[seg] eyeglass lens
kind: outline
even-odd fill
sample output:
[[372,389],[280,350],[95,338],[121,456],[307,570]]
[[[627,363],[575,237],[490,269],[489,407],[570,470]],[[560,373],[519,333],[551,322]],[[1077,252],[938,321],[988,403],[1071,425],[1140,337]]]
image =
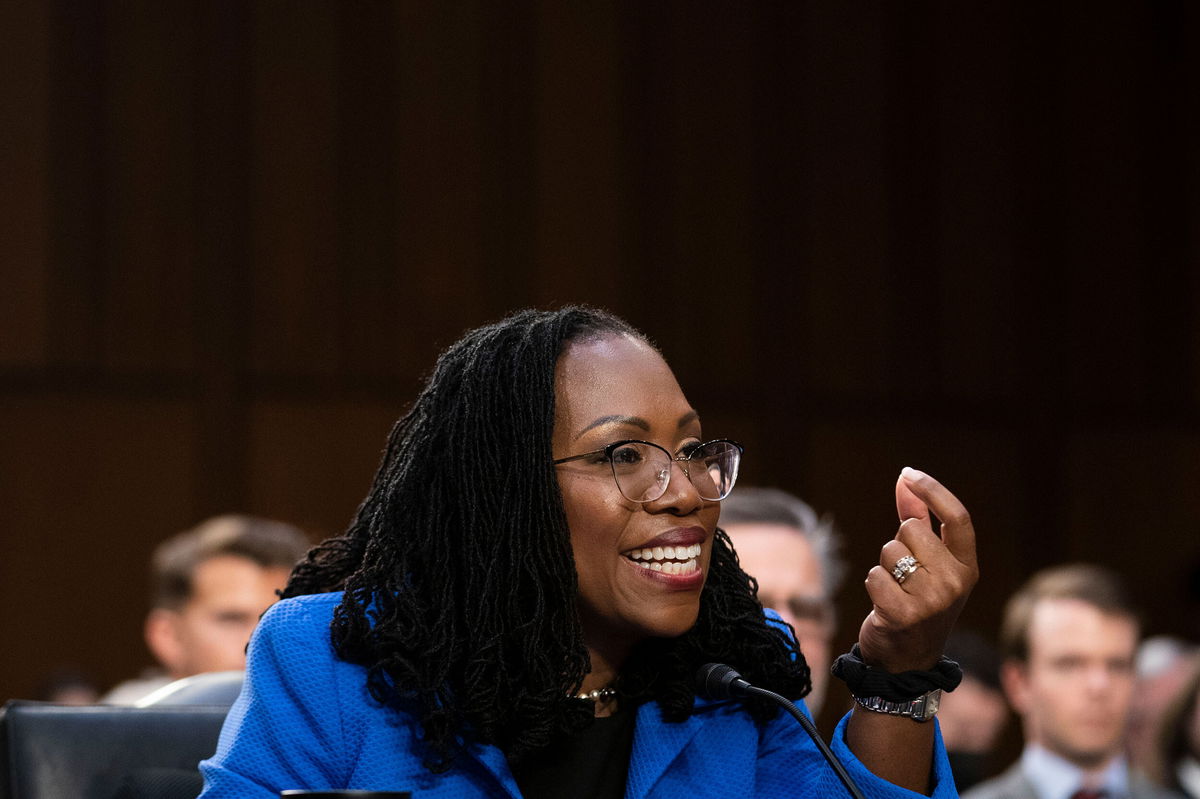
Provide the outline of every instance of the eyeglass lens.
[[[611,455],[611,465],[618,488],[625,497],[636,502],[653,502],[664,495],[671,478],[673,460],[668,452],[657,445],[640,442],[628,442],[614,449]],[[716,441],[702,445],[693,451],[680,463],[702,499],[719,501],[729,494],[736,480],[740,458],[740,450],[730,442]]]

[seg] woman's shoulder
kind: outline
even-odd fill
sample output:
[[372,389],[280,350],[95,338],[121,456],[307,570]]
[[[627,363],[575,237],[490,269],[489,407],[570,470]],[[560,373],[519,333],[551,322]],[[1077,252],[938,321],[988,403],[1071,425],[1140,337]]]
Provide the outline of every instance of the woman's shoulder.
[[343,598],[343,591],[296,596],[280,600],[270,607],[264,614],[260,622],[261,626],[277,626],[304,623],[316,624],[323,622],[327,624],[332,620],[334,611]]
[[[251,640],[250,651],[264,648],[275,651],[296,647],[307,648],[320,641],[330,643],[330,631],[335,609],[341,601],[342,592],[300,596],[284,599],[271,606],[263,615]],[[319,646],[315,651],[323,651]]]

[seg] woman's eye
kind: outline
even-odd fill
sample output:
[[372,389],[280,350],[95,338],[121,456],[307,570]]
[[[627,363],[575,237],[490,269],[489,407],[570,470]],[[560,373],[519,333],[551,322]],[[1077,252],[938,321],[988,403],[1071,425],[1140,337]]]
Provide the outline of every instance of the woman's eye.
[[681,447],[679,451],[679,457],[690,458],[702,445],[702,443],[698,441],[691,442]]
[[624,466],[634,465],[641,462],[642,456],[639,450],[634,447],[628,446],[614,449],[611,455],[611,460],[615,465]]

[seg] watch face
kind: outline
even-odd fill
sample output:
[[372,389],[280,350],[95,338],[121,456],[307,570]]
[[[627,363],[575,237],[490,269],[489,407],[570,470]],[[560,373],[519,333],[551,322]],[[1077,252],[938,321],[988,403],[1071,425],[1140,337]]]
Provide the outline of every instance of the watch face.
[[937,713],[940,705],[941,689],[936,689],[925,695],[925,706],[922,715],[923,719],[930,719]]

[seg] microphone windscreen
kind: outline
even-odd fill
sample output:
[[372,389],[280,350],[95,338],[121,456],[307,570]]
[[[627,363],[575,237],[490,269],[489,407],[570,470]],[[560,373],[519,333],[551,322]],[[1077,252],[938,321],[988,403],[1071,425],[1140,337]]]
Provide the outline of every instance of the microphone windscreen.
[[709,663],[700,667],[696,676],[696,692],[707,699],[728,699],[734,696],[731,686],[741,676],[732,668],[724,664],[716,663]]

